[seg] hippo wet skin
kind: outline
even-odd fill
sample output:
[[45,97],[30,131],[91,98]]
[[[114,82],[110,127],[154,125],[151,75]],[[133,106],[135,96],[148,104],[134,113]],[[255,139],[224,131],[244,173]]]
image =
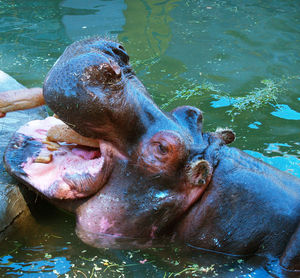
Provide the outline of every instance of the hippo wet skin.
[[[119,43],[98,38],[93,38],[74,43],[68,47],[50,71],[45,81],[43,90],[46,103],[60,119],[50,117],[44,120],[30,122],[15,133],[6,151],[4,159],[8,172],[61,208],[74,212],[77,217],[76,232],[83,241],[95,247],[145,247],[167,239],[181,241],[193,247],[237,255],[259,254],[278,257],[282,268],[293,271],[300,271],[300,180],[244,153],[226,145],[234,140],[234,133],[229,130],[221,130],[209,133],[202,133],[202,113],[198,108],[186,106],[177,108],[170,113],[164,113],[155,104],[129,65],[129,58],[123,47]],[[62,143],[58,149],[51,152],[52,160],[48,163],[36,163],[35,158],[48,149],[44,142],[48,128],[62,121],[82,136],[97,139],[100,148],[94,148]]]

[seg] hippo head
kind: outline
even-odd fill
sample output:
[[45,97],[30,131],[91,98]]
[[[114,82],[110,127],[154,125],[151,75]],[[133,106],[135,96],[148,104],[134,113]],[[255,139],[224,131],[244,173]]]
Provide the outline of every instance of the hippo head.
[[[204,154],[209,144],[209,136],[202,133],[202,114],[199,109],[187,106],[180,107],[168,114],[161,111],[155,104],[129,65],[129,57],[120,43],[94,38],[75,43],[69,47],[55,64],[46,78],[44,85],[44,97],[46,102],[59,118],[59,120],[52,117],[42,121],[35,121],[23,127],[15,134],[5,154],[5,160],[8,171],[61,207],[73,210],[77,216],[77,234],[85,242],[96,247],[129,246],[147,246],[156,240],[170,234],[170,229],[195,202],[199,199],[209,183],[213,170],[214,158],[204,159]],[[47,129],[61,120],[80,135],[98,140],[99,148],[93,148],[60,143],[59,149],[52,151],[51,161],[45,164],[36,162],[35,158],[49,146],[45,144]],[[218,142],[226,143],[228,133],[218,133]]]

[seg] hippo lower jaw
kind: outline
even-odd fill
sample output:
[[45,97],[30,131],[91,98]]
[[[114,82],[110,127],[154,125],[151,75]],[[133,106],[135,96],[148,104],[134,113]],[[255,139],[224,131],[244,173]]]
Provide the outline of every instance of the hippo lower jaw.
[[157,239],[152,239],[147,237],[143,238],[125,236],[120,234],[99,233],[95,233],[87,230],[77,222],[76,229],[76,233],[79,238],[85,243],[91,246],[98,248],[126,249],[139,248],[139,249],[165,246],[166,244],[170,244],[170,239],[165,239],[161,238]]
[[[61,142],[59,144],[59,148],[54,150],[49,150],[47,142],[47,133],[53,126],[62,124],[63,122],[53,117],[49,117],[44,120],[40,120],[32,121],[21,127],[16,133],[6,151],[5,159],[6,159],[7,170],[14,175],[18,175],[22,170],[22,179],[34,190],[44,195],[53,203],[65,209],[76,212],[77,218],[76,233],[82,241],[95,247],[130,248],[144,248],[156,245],[154,239],[150,237],[145,238],[128,236],[119,232],[109,230],[111,224],[105,222],[105,218],[97,224],[97,233],[86,226],[85,219],[86,214],[90,216],[90,221],[95,221],[92,216],[97,213],[97,218],[102,220],[101,210],[96,212],[84,208],[84,201],[87,197],[96,198],[101,194],[101,190],[105,187],[114,167],[116,160],[120,160],[126,164],[126,157],[118,151],[108,142],[99,140],[99,149],[95,148]],[[13,153],[22,153],[25,157],[20,157],[19,169],[17,173],[15,169],[10,169],[10,165],[16,165],[10,161],[10,157],[19,157]],[[102,206],[109,206],[104,198]],[[46,160],[43,162],[38,160]],[[83,212],[84,217],[81,216]],[[47,159],[51,158],[48,162]]]
[[[6,150],[12,152],[17,149],[23,149],[23,154],[26,158],[20,158],[22,175],[28,184],[36,190],[50,199],[61,200],[72,200],[87,197],[94,194],[104,186],[113,168],[113,163],[114,155],[118,153],[111,144],[99,140],[99,149],[72,144],[60,143],[57,149],[50,148],[47,139],[47,132],[52,126],[63,123],[54,117],[48,117],[47,119],[34,121],[30,122],[18,130],[13,139],[14,143]],[[6,169],[13,173],[15,169]],[[12,163],[5,163],[9,166]]]

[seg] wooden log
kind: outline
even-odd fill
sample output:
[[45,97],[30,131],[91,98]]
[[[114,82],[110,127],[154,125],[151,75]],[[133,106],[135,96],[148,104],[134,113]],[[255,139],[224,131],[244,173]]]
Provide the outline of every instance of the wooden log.
[[33,108],[44,105],[45,103],[43,95],[42,88],[31,88],[29,89],[25,88],[21,88],[21,89],[5,91],[0,94],[0,117],[4,117],[6,113],[20,110],[24,110]]
[[[8,174],[5,170],[2,158],[1,156],[0,163],[0,240],[2,239],[14,230],[18,230],[18,233],[27,228],[27,223],[32,223],[32,218],[28,207],[27,202],[32,196],[24,187],[20,188],[17,181]],[[19,111],[8,113],[5,118],[0,118],[0,152],[2,156],[5,149],[12,135],[19,127],[32,120],[45,118],[48,115],[43,107],[36,108],[23,111]],[[17,90],[28,90],[23,86],[7,74],[0,70],[0,98],[6,91]],[[32,203],[34,203],[34,199],[32,199]]]

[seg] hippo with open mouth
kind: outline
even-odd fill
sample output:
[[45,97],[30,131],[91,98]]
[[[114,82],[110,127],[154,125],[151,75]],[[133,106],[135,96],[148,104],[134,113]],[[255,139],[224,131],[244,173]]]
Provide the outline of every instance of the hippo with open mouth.
[[[292,175],[281,171],[235,148],[227,147],[236,137],[231,130],[202,133],[202,113],[198,108],[187,106],[179,107],[169,113],[165,113],[158,108],[134,73],[129,64],[129,58],[123,47],[119,43],[98,38],[92,38],[75,43],[68,47],[50,71],[44,83],[43,94],[46,103],[58,117],[50,117],[44,120],[33,121],[22,127],[16,132],[7,148],[4,159],[8,172],[61,208],[74,212],[77,217],[76,232],[83,241],[95,247],[148,247],[166,240],[178,240],[197,248],[238,255],[262,254],[278,257],[283,268],[293,271],[300,271],[300,180]],[[62,137],[68,133],[63,130],[70,129],[84,141],[78,144],[61,139],[54,143],[48,140],[49,131],[60,125]],[[94,142],[86,145],[85,140]]]

